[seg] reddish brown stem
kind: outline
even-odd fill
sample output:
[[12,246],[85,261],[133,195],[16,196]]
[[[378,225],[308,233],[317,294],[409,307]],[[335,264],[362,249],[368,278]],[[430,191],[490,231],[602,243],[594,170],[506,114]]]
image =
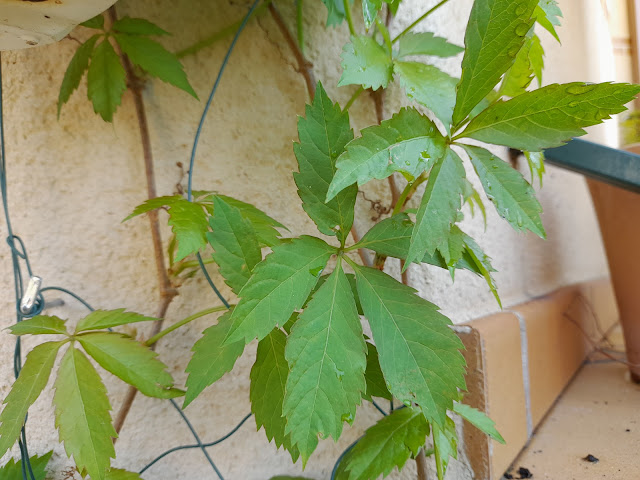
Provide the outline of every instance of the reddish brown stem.
[[[129,89],[133,97],[140,133],[144,161],[147,189],[147,197],[151,199],[157,197],[154,168],[154,162],[147,118],[142,95],[143,85],[135,74],[133,67],[127,56],[117,49],[125,69]],[[160,303],[157,313],[158,320],[153,325],[151,337],[161,331],[163,319],[172,300],[178,293],[171,283],[165,265],[164,254],[157,211],[148,212],[160,297]],[[121,430],[135,398],[137,391],[134,387],[130,387],[116,416],[114,427],[118,434]],[[114,6],[107,10],[111,24],[117,20],[117,13]]]
[[274,2],[271,2],[268,7],[270,13],[286,41],[298,64],[298,71],[304,78],[311,101],[313,99],[315,94],[316,82],[313,70],[313,64],[306,59],[297,42],[289,30]]

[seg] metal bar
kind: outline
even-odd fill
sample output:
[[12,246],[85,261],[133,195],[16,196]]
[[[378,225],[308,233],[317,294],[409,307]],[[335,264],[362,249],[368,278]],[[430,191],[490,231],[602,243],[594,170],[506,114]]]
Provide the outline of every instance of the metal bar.
[[580,139],[574,139],[562,147],[545,150],[545,160],[549,163],[582,174],[586,176],[640,194],[640,155],[608,147]]

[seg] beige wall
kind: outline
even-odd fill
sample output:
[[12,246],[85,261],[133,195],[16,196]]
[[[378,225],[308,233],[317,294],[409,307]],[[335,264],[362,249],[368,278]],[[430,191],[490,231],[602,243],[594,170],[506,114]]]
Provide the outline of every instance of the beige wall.
[[[3,55],[6,131],[11,209],[15,230],[27,243],[35,273],[43,277],[45,285],[68,286],[99,308],[125,307],[147,314],[155,314],[158,295],[148,223],[144,218],[120,224],[133,207],[145,199],[144,175],[135,114],[130,95],[126,95],[112,127],[93,114],[83,85],[56,121],[57,89],[77,44],[66,39],[55,45]],[[205,129],[196,166],[195,188],[216,190],[253,203],[288,225],[294,234],[315,234],[314,224],[303,214],[290,173],[296,166],[290,145],[296,137],[296,115],[303,113],[306,93],[302,77],[295,71],[294,62],[271,18],[265,15],[246,30],[231,61]],[[568,284],[606,275],[606,265],[592,205],[581,177],[549,167],[540,196],[549,239],[545,242],[530,235],[517,234],[490,209],[486,233],[480,219],[466,220],[465,227],[493,258],[505,307]],[[158,193],[171,195],[182,178],[176,162],[186,163],[195,127],[204,104],[160,82],[151,82],[145,94],[156,165]],[[122,1],[119,12],[148,18],[174,33],[173,40],[163,40],[176,49],[187,46],[242,16],[247,5],[207,0]],[[117,446],[116,465],[136,470],[166,448],[193,441],[186,428],[167,402],[138,397]],[[598,24],[598,0],[586,20],[584,0],[562,0],[566,26],[559,31],[565,47],[561,49],[543,32],[548,64],[544,82],[580,80],[612,80],[603,76],[600,59],[606,61],[607,51],[587,54],[585,43],[594,36],[589,22]],[[227,432],[248,412],[249,370],[255,354],[255,345],[250,345],[234,371],[208,390],[186,410],[204,440],[210,441]],[[227,479],[265,479],[274,474],[300,472],[282,452],[277,453],[251,419],[230,441],[209,450]],[[409,278],[422,295],[438,304],[457,323],[498,310],[483,281],[461,272],[452,287],[448,273],[425,267],[411,267]],[[340,70],[336,59],[347,36],[345,27],[324,31],[325,8],[318,2],[305,2],[308,54],[331,97],[344,103],[354,88],[336,88]],[[58,479],[68,462],[55,437],[49,390],[30,411],[29,436],[32,453],[55,448],[53,465]],[[380,416],[372,408],[362,407],[353,428],[347,428],[339,444],[324,440],[307,466],[306,476],[326,480],[338,454]],[[193,449],[165,459],[145,477],[162,480],[215,478],[199,452]],[[211,320],[203,318],[160,343],[159,351],[180,384],[191,347]],[[225,51],[225,42],[185,59],[186,70],[201,99],[205,99]],[[471,0],[456,0],[422,25],[461,44]],[[217,302],[200,277],[186,283],[167,313],[169,323]],[[2,329],[12,323],[14,307],[8,250],[0,247]],[[12,373],[13,337],[0,332],[0,397],[7,394]],[[353,108],[352,125],[361,128],[375,122],[372,102],[364,95]],[[422,10],[425,2],[406,0],[391,28],[396,33]],[[85,312],[72,301],[49,312],[77,320]],[[125,389],[122,384],[106,377],[114,407],[118,407]],[[386,184],[366,186],[367,197],[388,202]],[[406,101],[397,87],[390,89],[387,116]],[[449,479],[472,478],[465,464],[452,463]],[[359,228],[364,231],[371,215],[366,202],[361,202]],[[437,63],[452,74],[459,74],[458,60]],[[611,129],[595,129],[594,138],[613,140]],[[416,478],[412,464],[394,478]],[[290,18],[290,4],[282,4],[283,13]],[[224,286],[214,268],[210,269],[215,281]],[[389,270],[397,273],[397,265],[390,264]]]

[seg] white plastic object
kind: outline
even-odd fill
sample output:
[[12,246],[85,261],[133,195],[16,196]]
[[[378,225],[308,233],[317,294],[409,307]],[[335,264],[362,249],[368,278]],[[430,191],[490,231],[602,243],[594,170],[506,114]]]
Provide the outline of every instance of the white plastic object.
[[77,25],[93,17],[107,9],[117,0],[0,0],[0,50],[15,50],[53,43],[62,39]]

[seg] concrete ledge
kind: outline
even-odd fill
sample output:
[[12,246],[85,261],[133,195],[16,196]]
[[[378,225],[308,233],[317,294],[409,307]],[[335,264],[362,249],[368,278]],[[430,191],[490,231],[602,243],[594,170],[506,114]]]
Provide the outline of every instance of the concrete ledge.
[[619,319],[611,282],[606,278],[562,288],[550,294],[513,307],[509,310],[469,322],[460,334],[466,348],[465,357],[469,366],[467,381],[469,392],[464,401],[486,412],[494,421],[508,444],[502,445],[489,439],[468,425],[464,432],[466,453],[477,480],[498,480],[528,442],[536,428],[597,343]]

